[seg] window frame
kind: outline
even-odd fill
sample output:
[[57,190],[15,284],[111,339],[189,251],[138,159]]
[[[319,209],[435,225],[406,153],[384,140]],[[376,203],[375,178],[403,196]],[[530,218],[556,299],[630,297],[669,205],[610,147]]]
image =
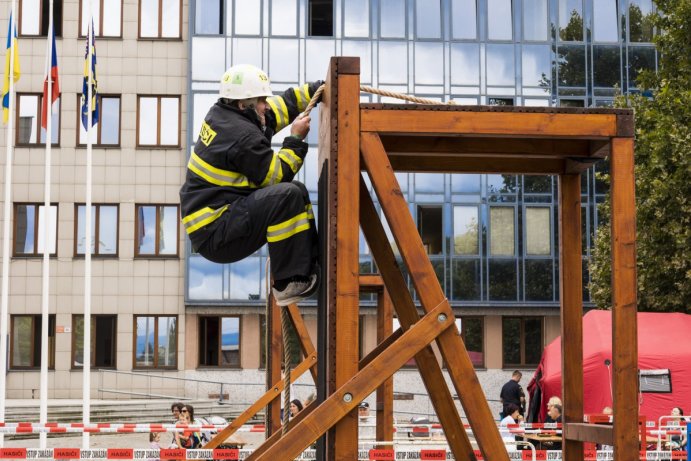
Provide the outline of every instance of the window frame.
[[[119,35],[103,35],[103,13],[104,9],[103,4],[106,0],[97,0],[100,4],[99,8],[98,25],[99,33],[95,33],[95,37],[103,39],[123,39],[123,0],[119,0],[120,10],[120,20]],[[82,32],[82,15],[84,0],[79,0],[78,31],[78,38],[86,38],[86,34]]]
[[[134,235],[134,259],[174,259],[179,258],[180,250],[180,204],[163,204],[159,203],[155,204],[139,203],[135,204]],[[155,245],[155,254],[141,254],[138,242],[139,240],[139,211],[140,207],[156,207],[156,229],[160,225],[161,207],[175,207],[177,212],[177,220],[175,242],[176,240],[176,250],[174,254],[160,254],[159,234],[156,232]]]
[[[90,367],[93,369],[117,369],[117,350],[118,352],[117,341],[118,332],[117,325],[117,314],[91,314],[91,325],[95,327],[97,318],[110,318],[114,320],[113,325],[113,348],[111,352],[112,356],[113,364],[112,366],[99,366],[95,365],[95,356],[97,347],[91,347],[91,363]],[[83,365],[79,366],[75,365],[77,349],[77,335],[76,322],[78,318],[84,319],[84,314],[72,314],[72,321],[71,348],[71,365],[70,369],[77,371],[83,369]],[[95,336],[94,334],[90,335],[92,340],[96,345],[100,344],[95,340]]]
[[[202,348],[198,347],[198,367],[201,368],[226,369],[242,369],[242,338],[243,320],[244,316],[238,314],[234,315],[198,315],[198,340],[201,341],[203,340],[201,332],[203,320],[213,318],[218,319],[219,338],[218,347],[218,363],[214,365],[206,364],[202,364]],[[233,318],[238,320],[238,348],[237,352],[238,356],[237,365],[223,365],[222,354],[222,321],[227,318]]]
[[[45,142],[41,142],[41,132],[43,129],[41,125],[42,105],[43,93],[20,92],[16,94],[15,127],[15,147],[28,147],[45,146]],[[37,142],[33,143],[29,142],[29,143],[20,142],[19,132],[20,130],[20,114],[21,100],[23,96],[34,96],[38,98],[37,103],[36,121],[37,125]],[[51,125],[51,131],[57,130],[57,142],[51,142],[51,147],[60,147],[61,135],[62,108],[63,94],[61,94],[56,100],[60,106],[57,113],[58,117],[57,129],[55,126]]]
[[[137,94],[136,127],[136,149],[179,149],[181,146],[181,137],[180,133],[181,123],[181,101],[182,99],[180,95],[166,95],[154,94],[150,95],[144,94]],[[177,144],[173,145],[161,144],[161,100],[164,98],[177,99],[178,103],[178,115]],[[140,144],[140,130],[141,108],[141,98],[157,98],[157,112],[156,117],[157,121],[156,140],[157,138],[156,144],[146,145]]]
[[[119,235],[120,209],[118,203],[92,203],[92,207],[96,207],[96,213],[94,213],[95,227],[94,237],[99,235],[100,221],[100,211],[101,207],[110,207],[114,206],[116,210],[116,222],[117,226],[116,231],[116,248],[114,254],[102,254],[98,253],[98,245],[94,245],[94,250],[91,254],[92,257],[101,258],[118,258],[119,252]],[[79,215],[78,211],[80,206],[86,207],[86,203],[74,203],[74,217],[73,254],[75,258],[84,258],[85,253],[79,253],[78,246],[79,220]]]
[[[30,317],[32,320],[32,351],[31,355],[33,360],[34,353],[36,347],[42,348],[40,338],[35,338],[34,333],[36,328],[35,323],[37,318],[42,321],[42,314],[11,314],[10,319],[9,344],[10,342],[9,353],[9,370],[36,370],[40,369],[41,365],[40,361],[41,357],[39,355],[39,363],[28,366],[24,366],[14,365],[14,342],[15,320],[20,317]],[[49,355],[48,364],[48,370],[55,370],[56,336],[56,314],[49,314],[48,317],[49,324],[48,329],[48,336],[49,340],[48,351]],[[50,345],[52,336],[52,347]],[[52,325],[52,334],[51,332]]]
[[[13,205],[13,220],[12,243],[12,257],[19,258],[34,258],[43,256],[43,251],[38,252],[38,238],[39,226],[43,224],[40,220],[40,208],[44,207],[45,203],[23,202],[15,202]],[[16,253],[16,247],[17,229],[18,223],[17,214],[19,206],[34,206],[36,207],[34,215],[34,252],[30,253]],[[54,231],[56,244],[54,253],[50,253],[49,257],[53,258],[57,257],[59,221],[59,208],[58,203],[51,202],[50,207],[55,207],[56,211],[56,223]]]
[[[533,368],[539,366],[539,359],[537,363],[526,363],[526,330],[525,325],[527,320],[539,319],[541,324],[540,357],[544,351],[545,346],[544,342],[545,328],[545,316],[502,316],[502,368],[506,369],[527,368]],[[504,353],[504,341],[506,337],[506,333],[504,331],[504,320],[517,319],[520,321],[520,325],[519,329],[520,333],[519,343],[520,349],[519,353],[520,357],[520,363],[515,363],[507,362]]]
[[[48,0],[39,0],[38,23],[39,21],[39,34],[26,34],[22,32],[24,0],[19,0],[18,11],[18,25],[17,29],[18,37],[28,37],[39,38],[48,36],[48,30],[43,31],[43,23],[44,3]],[[63,0],[59,0],[56,2],[54,1],[53,11],[54,17],[54,21],[55,37],[63,37],[62,24],[64,17],[64,4]],[[56,3],[60,5],[57,9],[59,17],[56,17]],[[46,24],[48,21],[46,18]]]
[[[136,314],[133,317],[133,340],[132,363],[132,370],[150,370],[154,369],[169,370],[177,370],[179,361],[178,358],[179,353],[178,349],[179,345],[179,317],[177,314],[171,315],[159,314],[155,315],[141,314],[142,315]],[[159,320],[161,318],[174,318],[176,326],[175,331],[175,342],[176,346],[175,353],[175,364],[170,366],[158,366],[158,353],[155,352],[158,350],[158,342]],[[137,320],[142,317],[153,317],[155,322],[153,335],[154,341],[153,365],[149,366],[143,366],[137,365]]]
[[[122,94],[101,94],[97,94],[99,111],[99,122],[94,125],[97,131],[96,138],[96,142],[91,145],[101,148],[121,148],[122,134]],[[102,132],[101,127],[102,125],[101,120],[103,120],[103,106],[102,102],[103,98],[110,99],[119,99],[118,122],[118,142],[115,144],[104,144],[101,142]],[[77,148],[85,148],[88,144],[80,142],[80,131],[82,126],[81,111],[80,113],[82,92],[76,94],[77,97],[76,124],[75,144]]]
[[164,0],[158,0],[159,5],[158,12],[158,36],[154,37],[146,36],[142,36],[142,0],[138,0],[138,31],[137,40],[149,40],[172,41],[182,41],[182,31],[183,9],[182,0],[178,0],[179,13],[178,36],[176,37],[162,37],[163,20],[162,16],[163,12],[162,4]]

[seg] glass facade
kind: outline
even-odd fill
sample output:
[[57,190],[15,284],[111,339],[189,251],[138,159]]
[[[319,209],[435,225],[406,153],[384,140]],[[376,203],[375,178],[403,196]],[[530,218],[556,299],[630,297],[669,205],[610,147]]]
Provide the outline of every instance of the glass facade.
[[[333,0],[330,25],[316,31],[313,2],[306,0],[198,0],[190,5],[191,66],[189,95],[188,148],[195,141],[205,113],[216,98],[220,76],[231,64],[250,63],[268,71],[274,91],[325,77],[331,55],[360,56],[362,84],[460,104],[503,104],[533,106],[601,107],[610,105],[618,93],[635,90],[639,70],[657,68],[649,16],[654,9],[650,0]],[[474,174],[396,174],[446,295],[455,306],[493,305],[558,306],[558,201],[557,178],[546,176],[475,175]],[[217,265],[191,253],[188,245],[186,300],[188,304],[262,305],[265,296],[266,248],[237,264]],[[598,223],[597,205],[607,191],[594,174],[599,165],[582,175],[584,283],[588,282],[587,262]],[[310,153],[296,179],[305,183],[317,207],[317,171],[318,115],[315,111],[309,137]],[[361,238],[361,271],[377,270]],[[390,99],[363,94],[362,101],[397,102]],[[532,363],[528,354],[506,363]],[[274,138],[277,149],[287,130]],[[589,303],[589,294],[584,286],[584,302]],[[361,297],[366,305],[371,295]]]

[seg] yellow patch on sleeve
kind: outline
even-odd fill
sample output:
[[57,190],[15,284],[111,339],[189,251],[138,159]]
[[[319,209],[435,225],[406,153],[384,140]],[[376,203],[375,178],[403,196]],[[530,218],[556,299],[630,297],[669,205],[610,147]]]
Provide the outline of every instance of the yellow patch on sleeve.
[[217,133],[204,121],[201,128],[199,136],[202,142],[208,147],[215,137],[216,137]]

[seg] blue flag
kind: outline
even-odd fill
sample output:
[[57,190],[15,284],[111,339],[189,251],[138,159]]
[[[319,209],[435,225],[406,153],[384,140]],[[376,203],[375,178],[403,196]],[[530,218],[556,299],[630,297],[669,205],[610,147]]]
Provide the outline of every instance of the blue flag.
[[[96,54],[94,38],[94,34],[93,19],[92,24],[87,36],[86,51],[85,56],[83,85],[81,103],[81,119],[84,127],[88,132],[88,115],[90,109],[92,113],[92,126],[99,122],[99,106],[97,90],[96,67]],[[92,97],[91,101],[88,101],[88,97],[89,85],[91,85]],[[91,62],[89,63],[89,50],[91,46],[92,53]],[[89,65],[91,69],[91,75],[89,80]]]

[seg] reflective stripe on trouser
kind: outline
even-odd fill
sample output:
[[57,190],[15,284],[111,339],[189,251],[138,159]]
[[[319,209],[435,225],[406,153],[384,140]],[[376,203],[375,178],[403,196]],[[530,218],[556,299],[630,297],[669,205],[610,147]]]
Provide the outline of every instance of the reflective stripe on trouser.
[[308,275],[316,259],[318,245],[315,221],[307,190],[304,185],[298,182],[279,184],[259,189],[233,202],[229,208],[209,229],[210,237],[199,249],[199,253],[209,260],[220,263],[227,263],[241,260],[251,255],[267,242],[271,261],[271,267],[274,279],[283,279],[298,275]]

